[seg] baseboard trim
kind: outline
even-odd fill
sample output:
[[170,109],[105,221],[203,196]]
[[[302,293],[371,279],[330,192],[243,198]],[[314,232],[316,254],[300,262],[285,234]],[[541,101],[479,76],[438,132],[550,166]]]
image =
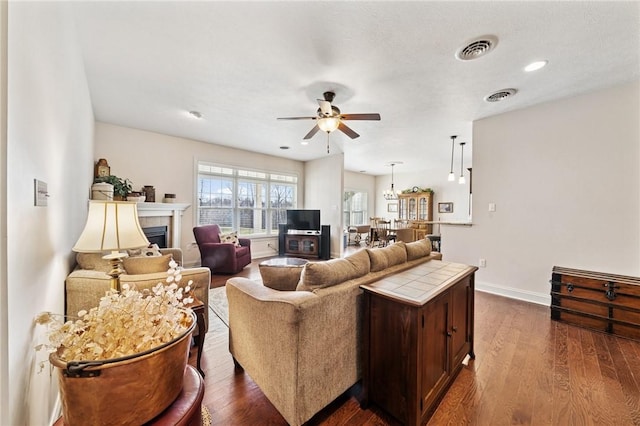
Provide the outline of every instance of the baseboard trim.
[[475,290],[498,295],[510,298],[547,306],[550,306],[551,300],[550,294],[539,293],[508,287],[501,286],[476,280],[475,283]]

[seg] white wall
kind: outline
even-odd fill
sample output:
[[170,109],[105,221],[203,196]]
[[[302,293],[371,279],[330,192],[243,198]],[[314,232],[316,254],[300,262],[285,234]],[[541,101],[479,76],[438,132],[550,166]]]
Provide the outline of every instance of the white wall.
[[[43,331],[34,327],[33,319],[41,311],[64,312],[64,281],[73,261],[72,248],[86,221],[88,192],[93,170],[93,116],[86,79],[68,3],[50,3],[10,2],[8,6],[8,86],[7,207],[6,214],[8,230],[7,238],[8,318],[8,371],[3,366],[0,381],[10,389],[8,410],[3,407],[2,424],[21,425],[45,425],[56,415],[57,387],[54,376],[50,376],[47,368],[39,375],[34,348],[34,336]],[[48,207],[34,207],[34,178],[48,183]],[[46,354],[38,353],[38,359],[46,359]]]
[[342,209],[344,182],[344,153],[328,155],[328,156],[305,163],[305,188],[304,209],[321,209],[321,225],[331,225],[331,258],[341,257],[343,250],[343,220]]
[[[477,272],[477,288],[545,304],[550,304],[549,282],[553,265],[634,276],[640,275],[640,124],[640,84],[636,82],[581,96],[552,102],[478,121],[474,125],[473,191],[474,198],[473,228],[442,227],[443,254],[445,259],[477,265],[479,258],[485,258],[488,265]],[[488,212],[488,203],[496,203],[496,212]]]
[[8,333],[7,262],[7,225],[6,216],[7,202],[6,195],[8,186],[6,177],[7,171],[7,71],[8,67],[7,48],[8,21],[7,16],[8,2],[0,2],[0,424],[8,424],[10,415],[8,406],[4,402],[9,400],[8,369]]
[[[98,122],[95,127],[95,162],[100,158],[106,158],[111,168],[111,173],[120,177],[130,179],[136,191],[146,184],[155,186],[156,201],[161,202],[165,193],[176,193],[178,202],[190,203],[191,207],[184,213],[182,220],[182,240],[179,246],[183,249],[185,266],[200,265],[198,248],[194,244],[193,227],[196,222],[196,197],[195,193],[196,177],[195,166],[198,160],[250,168],[260,170],[290,172],[298,175],[298,201],[300,206],[304,196],[304,162],[285,159],[193,140],[171,136]],[[276,255],[277,251],[267,246],[277,247],[277,232],[272,238],[254,239],[252,243],[252,258]]]

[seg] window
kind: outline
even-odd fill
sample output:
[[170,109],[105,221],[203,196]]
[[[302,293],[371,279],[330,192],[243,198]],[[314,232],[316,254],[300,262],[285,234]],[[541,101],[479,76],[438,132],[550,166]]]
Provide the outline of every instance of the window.
[[347,227],[354,225],[368,224],[367,205],[367,192],[351,191],[348,190],[344,192],[344,201],[343,205],[344,210],[343,214],[344,218],[344,226]]
[[266,235],[277,234],[279,223],[286,223],[286,210],[297,207],[297,176],[283,173],[272,173],[217,165],[199,161],[198,166],[197,225],[218,224],[223,232],[237,231],[244,236]]

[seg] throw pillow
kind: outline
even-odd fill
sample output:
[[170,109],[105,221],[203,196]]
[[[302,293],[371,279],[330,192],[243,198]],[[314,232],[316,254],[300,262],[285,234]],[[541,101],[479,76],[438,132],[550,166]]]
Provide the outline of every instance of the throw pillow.
[[405,263],[407,260],[407,254],[404,242],[399,242],[383,248],[366,249],[371,261],[371,272],[377,272],[398,264]]
[[333,259],[326,262],[311,262],[306,264],[302,272],[301,278],[296,289],[299,291],[311,291],[315,289],[327,287],[366,275],[369,271],[369,261],[368,256],[365,251],[359,251],[345,258]]
[[431,244],[430,240],[426,239],[422,239],[414,242],[406,243],[407,259],[412,260],[422,257],[427,256],[431,253]]
[[87,270],[94,270],[104,272],[108,272],[112,269],[109,261],[102,258],[105,253],[77,253],[76,260],[80,269]]
[[237,247],[240,247],[239,238],[238,240],[237,232],[226,233],[221,233],[219,234],[220,242],[223,243],[230,243]]
[[161,256],[139,257],[128,257],[123,260],[124,268],[128,275],[149,274],[149,273],[166,272],[169,268],[169,264],[172,259],[172,255],[170,254]]
[[127,250],[129,257],[157,257],[162,256],[158,244],[151,244],[147,247],[138,249]]

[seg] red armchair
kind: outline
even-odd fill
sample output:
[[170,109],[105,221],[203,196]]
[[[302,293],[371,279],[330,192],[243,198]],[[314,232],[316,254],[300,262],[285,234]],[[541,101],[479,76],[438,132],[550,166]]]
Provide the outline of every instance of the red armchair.
[[239,238],[240,247],[238,247],[231,243],[221,243],[219,235],[221,233],[218,225],[206,225],[193,228],[194,235],[200,251],[201,259],[201,265],[210,269],[212,273],[234,274],[240,271],[251,262],[251,252],[250,248],[251,240],[247,238]]

